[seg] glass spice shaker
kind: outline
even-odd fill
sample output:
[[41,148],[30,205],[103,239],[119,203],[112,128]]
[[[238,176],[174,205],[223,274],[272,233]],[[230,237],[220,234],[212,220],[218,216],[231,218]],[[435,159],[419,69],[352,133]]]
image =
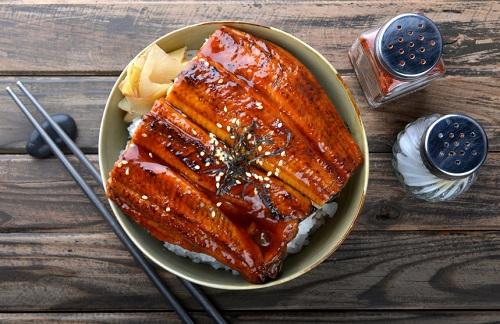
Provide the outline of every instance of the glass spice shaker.
[[478,171],[486,158],[488,150],[488,141],[484,129],[473,119],[464,115],[453,114],[442,116],[435,114],[417,120],[407,125],[405,129],[398,134],[397,139],[393,147],[393,166],[398,178],[411,193],[418,198],[432,202],[450,200],[467,190],[476,179]]
[[440,32],[434,23],[428,18],[420,14],[412,13],[407,13],[395,17],[379,28],[369,30],[361,34],[349,50],[349,56],[369,105],[375,108],[386,102],[422,88],[434,79],[443,76],[445,71],[444,65],[441,57],[442,53],[442,40]]

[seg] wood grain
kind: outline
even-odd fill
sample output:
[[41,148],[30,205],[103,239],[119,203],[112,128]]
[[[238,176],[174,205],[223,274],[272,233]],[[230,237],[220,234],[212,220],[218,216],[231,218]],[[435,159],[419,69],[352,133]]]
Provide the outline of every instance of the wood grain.
[[[49,231],[62,232],[88,232],[86,233],[109,231],[109,227],[73,180],[66,172],[62,165],[57,159],[37,160],[25,155],[0,155],[0,232],[45,232]],[[84,177],[104,199],[103,191],[88,174],[81,168],[76,168]],[[90,159],[97,165],[97,156],[91,156]],[[78,165],[76,159],[71,158],[73,165]]]
[[[500,230],[500,175],[497,171],[500,167],[500,153],[491,153],[488,158],[478,180],[470,190],[452,202],[436,204],[426,203],[408,196],[394,175],[391,164],[391,154],[371,154],[371,174],[365,206],[354,230],[375,230],[386,231],[421,230]],[[0,155],[0,233],[31,232],[47,232],[70,233],[77,232],[92,233],[107,232],[108,228],[104,221],[56,159],[35,160],[23,155]],[[96,163],[97,156],[89,156]],[[92,184],[90,177],[86,177]]]
[[[96,162],[98,130],[105,101],[117,75],[134,55],[148,43],[170,31],[194,23],[213,20],[242,20],[270,25],[291,33],[317,49],[341,72],[359,104],[369,139],[371,171],[366,205],[354,231],[337,252],[315,270],[285,285],[260,291],[234,292],[205,289],[230,322],[252,323],[273,322],[377,323],[390,321],[408,323],[483,323],[498,322],[500,315],[500,211],[500,114],[497,109],[500,98],[500,1],[408,1],[404,3],[379,0],[361,1],[295,1],[277,0],[266,2],[224,0],[220,1],[109,1],[104,4],[82,0],[17,0],[0,4],[0,24],[4,36],[0,38],[0,88],[14,84],[19,77],[51,113],[66,112],[75,118],[79,127],[78,145]],[[107,323],[139,322],[152,323],[174,322],[178,320],[111,232],[108,227],[56,160],[33,160],[24,154],[24,142],[31,128],[6,95],[0,93],[0,146],[0,323],[100,322]],[[490,140],[490,154],[478,180],[466,194],[450,203],[428,204],[409,197],[396,180],[390,164],[391,148],[396,135],[408,122],[428,113],[466,113],[483,123]],[[446,43],[444,57],[448,75],[424,90],[375,111],[368,108],[347,56],[348,48],[361,32],[379,25],[389,17],[404,12],[423,12],[438,23]],[[211,322],[175,277],[161,270],[163,278],[201,324]]]
[[[406,312],[398,311],[290,311],[283,312],[276,311],[226,311],[223,316],[232,323],[245,323],[249,324],[274,323],[351,323],[355,322],[370,323],[380,323],[384,321],[391,321],[391,323],[419,324],[425,321],[431,321],[438,324],[443,323],[469,324],[496,323],[500,317],[500,312],[496,311],[410,311]],[[5,324],[26,323],[35,323],[39,324],[59,322],[70,323],[146,323],[150,324],[159,323],[181,323],[175,313],[162,311],[148,312],[137,312],[92,313],[0,313],[0,321]],[[204,312],[191,312],[192,316],[197,323],[214,323]]]
[[[451,76],[436,81],[425,89],[404,99],[388,104],[382,108],[375,110],[368,107],[357,80],[351,73],[343,77],[359,104],[369,141],[370,152],[390,152],[396,135],[409,122],[421,116],[437,113],[443,114],[461,112],[477,119],[486,129],[490,142],[490,151],[500,151],[500,115],[497,104],[500,100],[500,89],[498,85],[500,78]],[[98,134],[103,110],[109,93],[115,81],[115,77],[38,77],[34,78],[20,78],[50,113],[64,112],[73,115],[78,125],[79,132],[77,143],[86,153],[97,153]],[[0,106],[5,112],[0,120],[0,153],[24,153],[24,144],[32,128],[5,92],[0,94]],[[15,84],[16,77],[0,77],[0,88]]]
[[106,74],[119,72],[137,52],[150,42],[172,30],[195,23],[218,20],[240,20],[274,26],[293,34],[302,39],[321,52],[338,70],[352,70],[346,54],[356,37],[363,31],[380,25],[390,17],[403,12],[423,12],[437,22],[447,42],[458,40],[454,45],[446,48],[445,61],[450,74],[471,75],[496,75],[500,69],[496,63],[500,55],[500,50],[497,45],[500,40],[500,4],[495,1],[469,1],[465,2],[445,1],[431,3],[423,1],[392,2],[382,1],[345,2],[341,1],[302,1],[291,4],[286,0],[261,3],[246,1],[178,1],[166,3],[154,2],[139,3],[77,4],[70,5],[61,3],[46,5],[23,3],[0,6],[0,22],[4,35],[10,35],[0,39],[0,67],[2,74],[58,74],[62,73],[79,74]]
[[[404,309],[408,310],[449,308],[456,309],[499,309],[500,283],[498,272],[500,265],[500,234],[496,232],[357,232],[350,235],[338,251],[317,268],[287,284],[257,291],[227,291],[204,289],[218,306],[225,310],[289,310]],[[32,311],[81,311],[164,310],[168,307],[112,233],[81,234],[39,233],[13,233],[0,235],[0,299],[3,311],[15,312]],[[200,309],[179,282],[166,272],[162,272],[162,276],[175,293],[189,309]]]
[[[78,129],[77,145],[85,152],[97,153],[98,134],[100,122],[105,105],[107,97],[114,83],[114,78],[88,77],[84,78],[76,77],[53,77],[49,78],[0,78],[0,89],[10,86],[19,94],[20,92],[15,85],[16,80],[20,79],[50,114],[61,113],[68,113],[75,119]],[[24,148],[27,139],[33,128],[11,99],[3,90],[0,94],[0,106],[3,112],[0,123],[0,153],[26,153]],[[22,100],[30,107],[28,98],[21,96]],[[35,114],[40,121],[40,114]],[[31,108],[32,113],[36,110]]]

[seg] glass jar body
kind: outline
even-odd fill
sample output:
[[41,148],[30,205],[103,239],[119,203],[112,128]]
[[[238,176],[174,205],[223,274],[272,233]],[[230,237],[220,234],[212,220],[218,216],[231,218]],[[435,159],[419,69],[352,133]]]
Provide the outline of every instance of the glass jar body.
[[368,103],[372,108],[376,108],[385,103],[404,95],[418,90],[424,87],[431,81],[444,75],[445,71],[444,65],[441,58],[431,70],[424,75],[418,77],[403,79],[392,74],[381,64],[376,56],[376,39],[380,29],[372,29],[361,34],[356,40],[349,51],[349,56]]
[[404,130],[399,133],[396,141],[393,147],[393,157],[392,161],[395,172],[399,180],[409,192],[417,198],[432,202],[451,200],[467,190],[473,184],[477,177],[477,171],[466,178],[452,180],[441,178],[431,173],[425,165],[420,152],[423,136],[429,126],[441,116],[435,114],[429,116],[423,117],[407,125]]

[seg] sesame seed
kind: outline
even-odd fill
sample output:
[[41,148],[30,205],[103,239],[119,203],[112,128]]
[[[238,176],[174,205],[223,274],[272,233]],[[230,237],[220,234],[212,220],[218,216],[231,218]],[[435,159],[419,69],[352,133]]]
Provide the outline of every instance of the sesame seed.
[[127,160],[123,160],[120,162],[124,165],[128,164],[128,161]]
[[254,173],[253,176],[256,180],[259,180],[259,176],[258,175]]
[[258,193],[257,188],[254,187],[254,194],[257,195]]
[[236,181],[235,179],[236,184],[241,184],[241,181],[236,179]]
[[208,61],[204,61],[204,63],[205,67],[209,67],[210,65]]
[[271,154],[271,152],[267,151],[263,154],[267,156]]
[[238,119],[236,119],[236,125],[239,126],[240,126],[240,120]]
[[270,178],[266,176],[267,177],[264,177],[265,182],[266,181],[269,181],[270,179]]
[[150,151],[148,154],[150,158],[153,158],[153,155]]
[[206,162],[205,165],[206,167],[210,166],[210,162]]
[[285,151],[282,151],[280,155],[283,157],[285,156]]
[[270,188],[270,183],[269,185],[268,183],[264,185],[266,188]]
[[215,125],[219,128],[222,128],[222,125],[219,123],[218,123]]
[[283,160],[279,160],[278,165],[278,166],[282,166],[284,162]]
[[221,177],[218,175],[215,177],[216,182],[219,182]]
[[199,170],[200,168],[200,166],[199,165],[195,165],[194,168],[195,170]]
[[221,178],[224,174],[224,172],[221,172],[218,174]]
[[129,175],[129,167],[127,167],[125,171],[125,174],[128,175]]
[[144,195],[143,194],[141,198],[144,200],[147,200],[148,198],[148,196]]
[[219,79],[217,83],[220,84],[224,82],[224,80],[223,79]]
[[215,136],[213,133],[209,132],[209,137],[214,138]]
[[249,134],[247,136],[247,140],[250,140],[252,136],[253,135]]
[[236,137],[233,135],[230,136],[231,139],[235,139]]
[[257,151],[262,151],[262,146],[259,145],[257,149],[259,150]]
[[251,177],[253,175],[249,172],[245,172],[245,173],[247,177]]
[[277,124],[278,129],[279,128],[281,128],[283,124],[280,122]]
[[222,202],[217,202],[216,206],[219,207],[222,205]]
[[197,133],[193,128],[192,133],[195,135],[197,135]]
[[202,150],[200,153],[200,156],[204,156],[205,154],[204,150],[203,152]]
[[145,138],[147,137],[147,134],[146,133],[142,133],[141,136]]
[[267,174],[268,177],[272,175],[272,172],[270,171],[268,171]]
[[226,128],[229,133],[231,131],[231,127],[228,125]]
[[122,161],[120,161],[119,163],[118,161],[117,167],[120,168],[121,168],[123,164],[122,165]]
[[226,106],[223,107],[224,112],[228,112],[228,110]]
[[212,218],[216,216],[216,212],[214,210],[213,212],[212,210],[211,215]]
[[168,207],[164,210],[167,212],[170,212],[171,211],[170,207]]
[[218,181],[216,184],[216,188],[219,189],[220,185],[220,184]]

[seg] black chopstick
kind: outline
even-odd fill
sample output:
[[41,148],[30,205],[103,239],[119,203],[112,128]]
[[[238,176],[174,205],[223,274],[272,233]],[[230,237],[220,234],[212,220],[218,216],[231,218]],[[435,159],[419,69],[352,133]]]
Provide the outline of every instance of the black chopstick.
[[108,222],[117,236],[127,248],[137,262],[143,269],[149,278],[156,286],[171,305],[184,323],[194,323],[189,315],[171,292],[167,289],[154,269],[146,260],[128,237],[117,222],[102,203],[89,186],[72,165],[57,145],[45,131],[16,95],[9,86],[6,89],[9,94],[23,113],[49,146],[51,150],[57,157],[63,165],[101,214]]
[[[21,81],[17,81],[16,84],[29,99],[35,107],[43,116],[58,135],[70,150],[89,171],[96,181],[104,187],[104,184],[99,174],[93,164],[88,160],[84,154],[72,140],[50,116],[43,107],[29,91],[24,86]],[[185,279],[179,278],[179,279],[191,294],[202,306],[209,314],[215,322],[221,324],[226,323],[226,321],[215,307],[200,289],[199,289],[193,284]],[[8,88],[9,94],[14,98],[15,94]],[[19,102],[15,99],[14,100],[17,104]],[[21,106],[18,105],[22,110]]]

